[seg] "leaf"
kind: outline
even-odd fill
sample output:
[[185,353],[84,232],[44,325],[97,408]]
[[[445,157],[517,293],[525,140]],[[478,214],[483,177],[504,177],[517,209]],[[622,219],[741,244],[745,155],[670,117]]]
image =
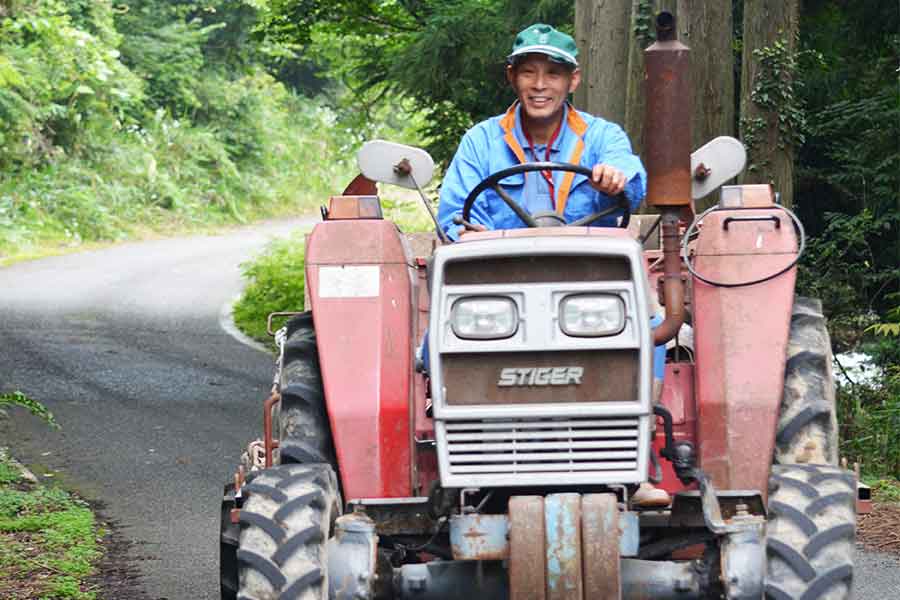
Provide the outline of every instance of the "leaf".
[[75,91],[75,95],[95,95],[94,90],[90,87],[84,84],[81,84],[76,87]]

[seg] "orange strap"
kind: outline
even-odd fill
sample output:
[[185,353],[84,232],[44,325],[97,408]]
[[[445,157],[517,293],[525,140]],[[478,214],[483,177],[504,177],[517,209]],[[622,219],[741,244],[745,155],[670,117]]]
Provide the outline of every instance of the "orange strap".
[[[576,174],[573,172],[566,172],[559,190],[557,201],[557,210],[558,214],[563,215],[574,178]],[[579,137],[568,162],[575,164],[579,164],[585,145],[581,137]]]
[[523,149],[516,139],[514,134],[515,120],[516,102],[511,105],[500,122],[501,127],[505,130],[504,139],[510,148],[521,163],[527,162]]

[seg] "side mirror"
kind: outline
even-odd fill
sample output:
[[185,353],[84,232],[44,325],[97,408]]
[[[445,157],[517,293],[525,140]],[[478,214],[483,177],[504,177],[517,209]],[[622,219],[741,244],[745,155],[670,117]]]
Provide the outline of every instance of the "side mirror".
[[[357,154],[357,160],[360,170],[365,177],[376,182],[387,183],[410,189],[424,188],[431,181],[434,171],[434,162],[430,155],[422,149],[382,140],[374,140],[365,143]],[[411,168],[398,170],[394,168],[405,159]]]
[[702,198],[742,172],[746,163],[746,151],[742,143],[733,137],[721,136],[712,140],[691,154],[692,196],[694,200]]

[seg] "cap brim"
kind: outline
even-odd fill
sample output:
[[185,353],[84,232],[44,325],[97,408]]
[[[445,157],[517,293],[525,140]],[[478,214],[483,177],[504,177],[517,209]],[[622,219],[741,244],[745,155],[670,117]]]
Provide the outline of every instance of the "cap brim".
[[553,61],[576,67],[578,66],[577,59],[572,55],[552,46],[540,45],[532,45],[520,48],[508,55],[507,60],[512,60],[516,57],[528,54],[542,54],[547,56]]

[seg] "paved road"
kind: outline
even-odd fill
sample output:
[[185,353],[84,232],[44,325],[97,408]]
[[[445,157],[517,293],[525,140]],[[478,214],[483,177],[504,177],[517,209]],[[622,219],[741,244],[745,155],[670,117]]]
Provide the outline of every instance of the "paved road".
[[[128,551],[142,573],[141,588],[152,599],[197,600],[218,598],[217,545],[219,491],[236,463],[242,444],[259,434],[260,402],[270,382],[271,358],[234,340],[221,330],[218,320],[222,306],[237,293],[240,285],[238,265],[272,237],[311,223],[295,221],[242,229],[225,235],[126,244],[105,250],[42,260],[0,269],[0,390],[19,389],[49,405],[63,426],[62,432],[50,432],[34,419],[22,418],[0,425],[0,440],[7,440],[27,464],[48,466],[90,499],[103,501],[106,515],[119,525],[124,536],[137,543]],[[900,563],[893,556],[862,554],[857,575],[857,598],[900,599]],[[129,594],[108,600],[131,600]]]
[[119,525],[124,536],[138,543],[130,550],[143,575],[142,584],[149,597],[173,600],[218,598],[218,506],[222,486],[237,463],[241,446],[261,432],[261,401],[271,382],[272,361],[267,355],[234,341],[219,325],[220,310],[240,289],[239,265],[272,238],[313,222],[304,219],[242,229],[223,235],[126,244],[99,251],[46,259],[0,269],[0,390],[18,389],[47,404],[63,427],[57,434],[29,417],[0,425],[0,439],[10,443],[25,463],[48,466],[88,498],[104,502],[106,516]]

